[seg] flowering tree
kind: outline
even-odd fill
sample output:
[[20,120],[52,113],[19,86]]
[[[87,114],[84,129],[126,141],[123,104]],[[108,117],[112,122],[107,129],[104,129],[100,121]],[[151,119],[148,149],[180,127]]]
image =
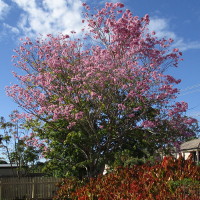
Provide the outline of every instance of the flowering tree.
[[[181,82],[166,74],[165,70],[171,66],[177,66],[181,52],[177,49],[170,50],[171,39],[158,39],[153,32],[148,32],[149,15],[140,18],[131,14],[130,10],[123,10],[124,5],[120,3],[106,3],[105,7],[92,16],[86,12],[84,22],[86,27],[83,31],[83,38],[71,37],[67,35],[60,35],[56,37],[48,34],[46,39],[40,39],[33,41],[27,37],[20,48],[15,51],[16,66],[25,72],[21,75],[13,73],[19,80],[21,84],[8,87],[7,92],[25,112],[27,118],[43,120],[46,124],[39,136],[48,139],[49,145],[56,141],[55,135],[59,132],[61,136],[57,140],[57,144],[72,148],[73,155],[78,154],[81,158],[81,166],[86,169],[88,176],[93,176],[98,173],[96,169],[110,160],[115,152],[127,147],[128,143],[132,147],[144,143],[151,146],[155,149],[180,141],[186,137],[195,135],[196,119],[184,116],[187,109],[187,102],[175,102],[178,89],[173,86]],[[86,11],[90,9],[88,5],[84,4]],[[45,131],[48,126],[51,126],[51,131]],[[50,132],[55,132],[51,136]]]
[[[16,164],[18,169],[17,172],[17,176],[19,177],[28,173],[29,169],[29,167],[33,167],[39,159],[39,153],[40,153],[38,149],[36,149],[34,145],[31,145],[27,146],[25,142],[26,135],[27,130],[24,127],[24,121],[22,120],[16,120],[15,116],[19,113],[16,109],[10,115],[10,121],[8,122],[5,121],[4,117],[1,117],[0,125],[0,129],[2,129],[3,133],[1,142],[0,147],[5,158],[10,163],[12,170],[13,164]],[[13,170],[13,175],[15,175],[14,172]]]

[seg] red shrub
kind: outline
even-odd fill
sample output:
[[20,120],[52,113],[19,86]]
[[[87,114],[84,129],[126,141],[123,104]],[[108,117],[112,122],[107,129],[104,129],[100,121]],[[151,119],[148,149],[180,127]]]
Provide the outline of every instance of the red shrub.
[[100,175],[96,178],[92,178],[88,182],[81,186],[80,184],[65,181],[67,182],[61,186],[55,199],[92,200],[150,200],[176,200],[180,199],[189,200],[200,200],[196,193],[189,186],[185,187],[180,186],[172,187],[172,183],[180,182],[186,180],[195,180],[198,184],[200,180],[200,167],[195,165],[191,160],[185,160],[181,157],[177,160],[172,157],[165,157],[161,163],[153,166],[144,165],[140,166],[133,166],[130,168],[125,168],[119,167],[109,174],[105,175]]

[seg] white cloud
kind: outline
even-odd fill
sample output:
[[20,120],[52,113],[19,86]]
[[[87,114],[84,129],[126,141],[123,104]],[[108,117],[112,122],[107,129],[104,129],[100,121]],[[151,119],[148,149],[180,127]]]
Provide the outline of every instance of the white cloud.
[[[22,32],[25,36],[39,36],[39,34],[45,35],[51,33],[55,34],[62,33],[66,34],[73,30],[80,33],[83,26],[81,22],[82,14],[82,9],[83,9],[81,0],[11,0],[16,3],[19,8],[23,11],[21,15],[18,23],[16,29],[8,25],[4,25],[13,32],[17,33],[18,30]],[[162,37],[171,38],[175,40],[173,47],[179,48],[182,52],[189,49],[200,49],[200,41],[186,41],[180,37],[174,32],[170,30],[170,21],[164,18],[152,17],[149,26],[150,31],[155,31],[158,38],[164,38]],[[0,18],[10,7],[1,0],[0,0]],[[121,0],[106,0],[112,2],[116,2]],[[106,1],[105,0],[97,2],[101,4]]]
[[93,0],[84,0],[84,3],[85,1],[88,5],[92,6],[90,5],[94,5],[95,8],[102,7],[102,4],[104,7],[105,3],[110,2],[111,3],[115,3],[119,2],[123,3],[123,0],[95,0],[97,1]]
[[60,33],[65,33],[63,34],[69,33],[73,30],[80,33],[82,27],[81,18],[82,4],[80,0],[45,0],[41,1],[33,0],[11,0],[14,2],[24,11],[18,24],[18,28],[26,35],[31,36],[39,35],[40,34],[45,35],[51,33],[55,34]]
[[110,2],[115,3],[123,1],[121,0],[105,0],[104,3],[106,2]]
[[5,1],[0,0],[0,19],[4,17],[2,16],[5,16],[9,10],[9,5],[4,2]]
[[189,49],[200,49],[200,42],[198,41],[194,41],[186,42],[181,38],[180,38],[176,41],[175,42],[174,46],[176,45],[181,51],[185,51]]
[[19,32],[19,30],[15,27],[9,25],[5,23],[3,23],[3,25],[5,28],[13,33],[18,34]]
[[150,31],[154,31],[156,32],[156,36],[159,38],[163,38],[164,37],[169,38],[176,39],[176,36],[174,32],[170,31],[169,30],[169,25],[167,20],[166,19],[156,18],[152,18],[150,21],[149,27],[148,27]]
[[161,18],[151,18],[149,26],[149,30],[151,31],[155,31],[158,38],[163,38],[163,37],[167,38],[171,38],[174,40],[173,47],[179,48],[181,51],[185,51],[191,49],[200,49],[200,41],[186,41],[182,38],[180,37],[172,31],[171,32],[169,22],[167,19]]

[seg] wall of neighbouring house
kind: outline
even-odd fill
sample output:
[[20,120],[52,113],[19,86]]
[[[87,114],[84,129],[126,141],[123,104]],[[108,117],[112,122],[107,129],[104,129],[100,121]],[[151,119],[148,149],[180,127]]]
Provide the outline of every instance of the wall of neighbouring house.
[[13,168],[4,168],[0,167],[0,177],[5,177],[16,176],[17,174],[17,169],[15,168],[11,169]]

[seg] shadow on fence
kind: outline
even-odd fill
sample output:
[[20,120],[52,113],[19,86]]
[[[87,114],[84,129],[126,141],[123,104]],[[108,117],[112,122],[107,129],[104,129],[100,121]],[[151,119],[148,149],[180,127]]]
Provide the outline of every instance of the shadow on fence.
[[57,190],[58,189],[56,185],[61,179],[52,177],[23,177],[21,178],[0,178],[0,199],[3,200],[34,200],[38,199],[37,200],[41,199],[42,200],[52,199],[52,198]]

